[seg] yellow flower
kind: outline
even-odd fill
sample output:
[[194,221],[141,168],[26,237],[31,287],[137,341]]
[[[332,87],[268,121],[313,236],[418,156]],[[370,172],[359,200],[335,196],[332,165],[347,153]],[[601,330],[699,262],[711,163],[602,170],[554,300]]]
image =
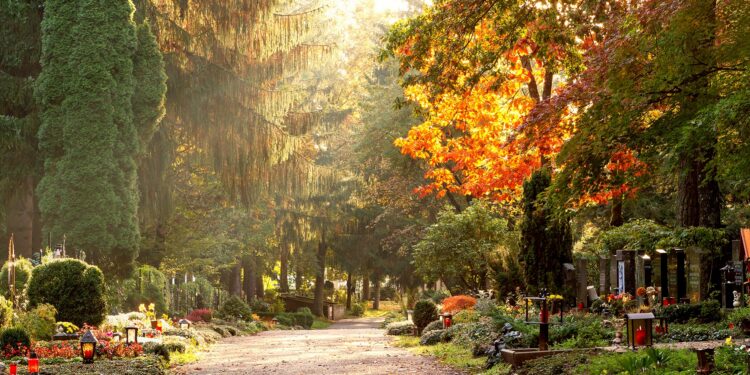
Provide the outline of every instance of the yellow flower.
[[730,336],[725,339],[725,343],[728,347],[729,346],[733,345],[732,337]]
[[140,304],[139,307],[139,311],[143,313],[145,313],[146,309],[145,305],[144,304]]
[[148,308],[150,311],[154,311],[155,309],[155,305],[154,303],[150,303],[148,307]]

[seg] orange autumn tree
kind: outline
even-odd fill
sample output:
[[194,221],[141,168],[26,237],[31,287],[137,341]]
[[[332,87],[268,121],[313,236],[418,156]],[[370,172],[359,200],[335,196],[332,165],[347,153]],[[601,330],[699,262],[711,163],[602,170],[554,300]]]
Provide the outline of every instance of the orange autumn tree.
[[419,106],[424,122],[412,128],[406,136],[397,140],[396,144],[404,154],[425,162],[427,183],[416,190],[421,195],[435,194],[439,197],[445,196],[460,211],[459,197],[486,198],[503,202],[512,202],[518,199],[523,182],[538,168],[549,164],[564,142],[574,130],[572,114],[556,117],[557,122],[550,128],[528,126],[527,117],[538,106],[554,97],[554,86],[562,87],[561,74],[573,74],[581,69],[579,34],[592,32],[596,28],[591,7],[575,5],[581,2],[565,1],[558,7],[512,2],[441,0],[421,15],[394,26],[388,35],[386,55],[399,58],[407,98]]

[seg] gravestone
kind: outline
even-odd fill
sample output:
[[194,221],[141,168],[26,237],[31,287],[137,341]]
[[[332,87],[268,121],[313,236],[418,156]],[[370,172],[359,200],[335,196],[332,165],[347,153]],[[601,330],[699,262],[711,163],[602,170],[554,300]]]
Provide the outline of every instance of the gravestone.
[[609,257],[599,257],[599,294],[605,295],[609,294],[610,283],[609,274],[609,265],[610,261]]
[[588,276],[587,272],[588,268],[588,261],[585,259],[577,259],[575,264],[576,274],[576,300],[577,304],[583,303],[583,307],[588,307],[587,298]]
[[635,262],[636,252],[632,250],[618,250],[616,258],[617,260],[617,273],[618,289],[621,293],[626,292],[634,296],[636,291]]

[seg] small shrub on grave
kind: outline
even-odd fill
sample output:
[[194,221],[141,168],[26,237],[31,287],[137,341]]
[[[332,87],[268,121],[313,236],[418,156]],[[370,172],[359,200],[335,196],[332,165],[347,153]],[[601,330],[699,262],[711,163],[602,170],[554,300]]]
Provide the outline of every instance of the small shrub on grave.
[[296,324],[296,320],[293,314],[284,312],[282,313],[276,314],[275,318],[276,318],[279,324],[289,327],[294,327]]
[[4,296],[0,296],[0,328],[4,328],[8,327],[12,323],[13,317],[13,304],[10,300],[6,300]]
[[212,321],[213,315],[211,309],[194,309],[191,313],[186,316],[186,319],[192,322],[204,322],[209,323]]
[[[15,262],[15,287],[16,295],[21,296],[27,284],[33,269],[33,265],[27,258],[19,257]],[[0,293],[6,298],[10,298],[9,280],[8,269],[9,265],[7,261],[0,270]]]
[[440,343],[442,339],[444,329],[436,329],[438,330],[425,331],[420,338],[420,345],[434,345]]
[[56,331],[56,321],[55,317],[57,312],[53,305],[47,304],[41,304],[30,310],[23,312],[19,312],[17,321],[14,324],[19,328],[23,328],[29,335],[32,339],[45,341],[50,340]]
[[252,319],[252,311],[250,308],[243,300],[236,296],[233,296],[223,303],[219,309],[218,314],[222,319],[235,320],[248,320]]
[[463,323],[467,323],[478,322],[480,317],[476,311],[472,310],[463,310],[453,315],[453,324]]
[[68,321],[80,326],[86,323],[94,325],[98,325],[104,321],[106,313],[104,276],[98,267],[91,266],[81,261],[72,259],[53,260],[34,268],[28,284],[27,292],[30,308],[46,303],[53,305],[57,311],[56,318],[60,321]]
[[460,311],[469,309],[473,309],[477,302],[476,298],[470,296],[464,295],[455,295],[447,298],[443,300],[443,304],[442,311],[445,312],[456,313]]
[[671,323],[686,323],[692,320],[694,320],[705,323],[715,322],[721,320],[721,311],[719,302],[713,300],[709,300],[696,304],[678,304],[667,306],[662,308],[662,314],[668,318]]
[[443,324],[440,320],[436,320],[434,321],[429,323],[423,330],[423,334],[430,331],[438,330],[442,330],[443,328]]
[[31,340],[29,335],[23,328],[10,328],[0,332],[0,346],[6,358],[21,355],[26,355],[26,349],[30,348],[31,344]]
[[365,305],[361,303],[357,303],[352,305],[351,314],[358,317],[363,315],[365,311]]
[[414,324],[408,321],[401,321],[399,322],[394,322],[389,324],[386,328],[387,334],[389,335],[406,336],[413,335],[415,326]]
[[423,300],[416,303],[413,313],[413,322],[417,326],[419,334],[430,322],[434,321],[437,315],[437,309],[434,303],[430,300]]
[[260,313],[269,312],[271,309],[271,305],[267,302],[264,301],[257,298],[253,298],[251,301],[250,306],[251,310],[256,313]]
[[314,322],[314,316],[309,308],[304,307],[299,309],[296,313],[293,314],[295,321],[296,325],[301,326],[306,329],[311,329]]
[[167,363],[170,359],[170,352],[168,348],[165,344],[161,343],[153,342],[148,342],[143,345],[143,349],[144,353],[155,355],[162,357]]

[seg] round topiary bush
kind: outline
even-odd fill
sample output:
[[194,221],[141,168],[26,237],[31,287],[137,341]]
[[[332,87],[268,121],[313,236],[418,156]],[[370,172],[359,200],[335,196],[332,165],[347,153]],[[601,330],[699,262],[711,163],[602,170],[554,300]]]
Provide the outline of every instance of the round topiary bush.
[[434,321],[437,315],[437,309],[435,304],[430,300],[423,300],[416,303],[413,313],[413,322],[417,327],[420,334],[425,327],[431,322]]
[[222,304],[218,312],[218,314],[221,318],[226,319],[249,320],[252,319],[252,312],[248,305],[241,299],[236,296],[232,296],[226,301]]
[[[20,258],[15,261],[15,273],[16,287],[15,287],[17,295],[20,295],[26,287],[28,281],[31,275],[33,268],[32,262],[25,258]],[[6,298],[10,298],[8,271],[9,265],[7,261],[0,270],[0,293]]]
[[441,342],[444,331],[443,329],[436,329],[438,330],[425,331],[422,335],[420,339],[420,345],[433,345],[437,344]]
[[57,321],[67,321],[83,327],[84,322],[93,325],[98,325],[104,321],[106,312],[104,276],[98,267],[91,266],[81,261],[72,259],[65,259],[52,261],[34,268],[28,284],[27,293],[29,301],[29,307],[33,308],[41,304],[51,304],[57,311],[56,317]]
[[442,330],[443,328],[443,324],[440,320],[436,320],[431,322],[424,328],[422,332],[423,334],[430,331],[438,330]]

